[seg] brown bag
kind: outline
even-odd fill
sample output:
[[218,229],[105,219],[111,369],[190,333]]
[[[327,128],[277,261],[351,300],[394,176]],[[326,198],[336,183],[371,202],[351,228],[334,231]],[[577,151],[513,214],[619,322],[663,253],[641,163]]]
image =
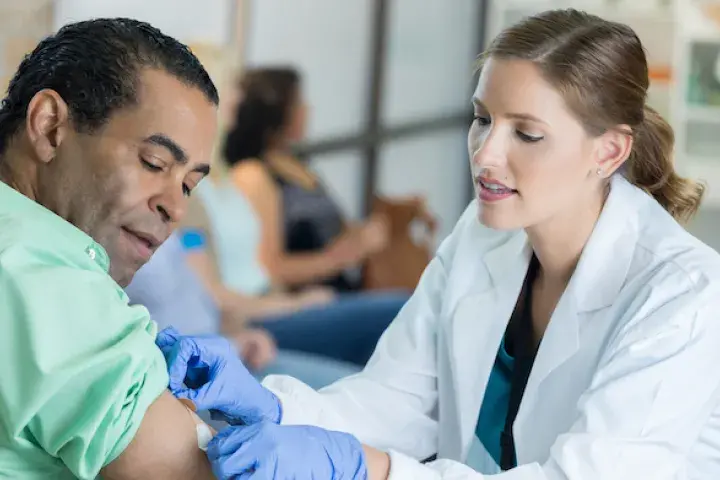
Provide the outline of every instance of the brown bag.
[[414,197],[403,199],[393,199],[376,196],[373,200],[372,214],[384,215],[389,223],[389,244],[386,249],[370,257],[364,266],[363,279],[364,288],[372,290],[385,289],[404,289],[410,291],[414,290],[423,272],[434,253],[433,244],[437,222],[427,209],[424,199],[420,197]]

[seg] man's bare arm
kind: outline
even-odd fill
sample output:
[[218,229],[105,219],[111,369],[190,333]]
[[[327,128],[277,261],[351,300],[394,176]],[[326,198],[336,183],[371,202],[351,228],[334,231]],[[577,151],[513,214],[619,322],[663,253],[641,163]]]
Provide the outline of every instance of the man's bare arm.
[[122,454],[101,471],[101,475],[104,480],[130,480],[151,479],[196,480],[214,479],[206,454],[198,446],[196,424],[186,407],[177,400],[170,393],[164,392],[149,408],[135,437]]

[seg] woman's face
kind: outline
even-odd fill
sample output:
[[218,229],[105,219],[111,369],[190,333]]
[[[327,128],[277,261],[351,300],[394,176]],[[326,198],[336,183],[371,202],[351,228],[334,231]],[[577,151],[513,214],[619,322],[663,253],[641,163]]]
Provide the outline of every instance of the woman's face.
[[242,90],[235,80],[232,84],[225,86],[225,87],[220,98],[219,113],[219,117],[224,128],[228,131],[232,129],[236,121],[236,112],[241,100],[242,100],[243,94]]
[[307,112],[308,108],[302,93],[298,92],[295,96],[295,98],[291,105],[288,113],[287,124],[285,132],[287,141],[292,144],[302,141],[305,137],[307,124]]
[[489,227],[499,229],[527,228],[547,221],[559,215],[575,215],[591,207],[600,193],[603,179],[596,174],[599,164],[598,149],[604,148],[600,137],[594,138],[587,134],[582,125],[568,109],[561,95],[542,78],[536,66],[529,61],[517,60],[499,60],[490,58],[485,63],[473,98],[475,119],[469,131],[468,144],[475,190],[480,203],[480,222]]

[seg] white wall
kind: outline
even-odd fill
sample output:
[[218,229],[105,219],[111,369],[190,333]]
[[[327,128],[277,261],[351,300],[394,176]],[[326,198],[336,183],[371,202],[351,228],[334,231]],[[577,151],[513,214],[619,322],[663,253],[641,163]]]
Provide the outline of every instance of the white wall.
[[[243,53],[246,65],[293,64],[304,74],[306,96],[311,109],[309,129],[310,141],[357,134],[366,122],[373,7],[373,2],[365,0],[246,0],[247,16]],[[469,105],[479,25],[477,0],[423,0],[423,7],[419,9],[416,0],[391,1],[387,74],[384,80],[386,97],[382,109],[383,117],[393,125],[410,120],[422,120],[456,112]],[[389,195],[418,194],[428,197],[430,209],[441,218],[441,234],[447,233],[463,210],[466,202],[468,175],[465,141],[466,127],[460,127],[446,132],[398,141],[383,146],[380,155],[380,193]],[[149,22],[188,44],[227,44],[231,29],[234,0],[57,0],[55,27],[68,22],[102,16],[129,16]],[[363,205],[362,160],[357,151],[344,151],[313,158],[313,164],[348,215],[358,218]]]
[[69,0],[56,0],[55,29],[66,23],[100,17],[124,16],[139,19],[150,23],[167,34],[173,36],[186,43],[196,43],[222,45],[229,41],[232,22],[231,8],[233,0]]
[[249,3],[245,57],[247,66],[290,65],[299,68],[304,78],[304,92],[311,110],[308,134],[310,140],[353,134],[359,131],[366,119],[367,78],[370,55],[370,29],[373,3],[366,0],[257,0]]
[[[357,134],[366,122],[373,6],[368,0],[255,0],[250,3],[246,56],[248,66],[289,63],[300,69],[305,79],[305,93],[311,108],[309,135],[311,141]],[[479,2],[475,0],[422,0],[393,0],[390,4],[387,60],[382,115],[389,125],[431,119],[469,109],[479,28]],[[379,193],[389,195],[421,194],[428,199],[430,208],[441,220],[441,235],[448,232],[465,207],[469,177],[466,148],[466,126],[445,132],[394,141],[382,146],[379,161]],[[350,217],[359,217],[363,205],[362,162],[356,151],[330,153],[313,159],[313,164]]]

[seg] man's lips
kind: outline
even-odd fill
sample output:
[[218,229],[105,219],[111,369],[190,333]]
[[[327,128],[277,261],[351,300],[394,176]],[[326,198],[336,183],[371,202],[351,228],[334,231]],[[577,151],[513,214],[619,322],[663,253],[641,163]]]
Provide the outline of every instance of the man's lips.
[[140,254],[143,258],[149,258],[156,249],[161,245],[162,241],[156,236],[147,232],[140,231],[131,229],[127,227],[122,227],[122,229],[127,236],[134,242]]

